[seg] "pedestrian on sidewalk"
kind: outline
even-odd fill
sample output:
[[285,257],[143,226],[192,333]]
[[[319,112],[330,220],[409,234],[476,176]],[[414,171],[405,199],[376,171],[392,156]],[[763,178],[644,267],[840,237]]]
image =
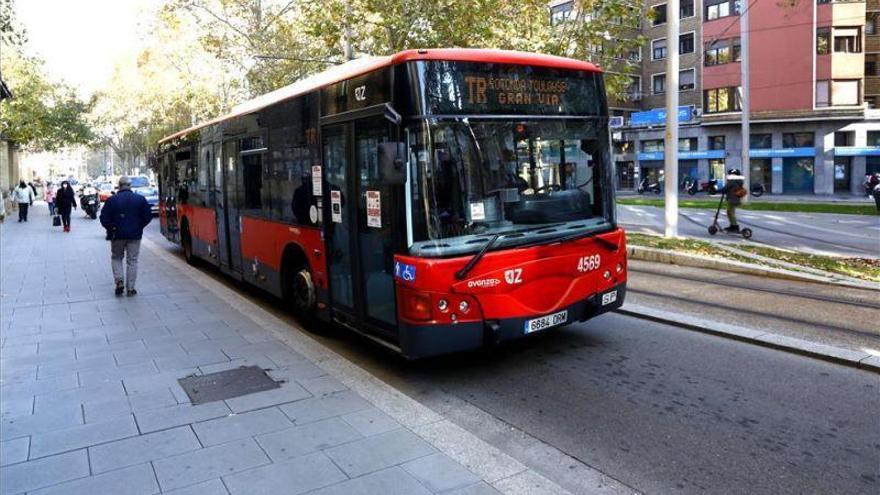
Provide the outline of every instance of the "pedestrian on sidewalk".
[[873,188],[871,193],[875,202],[876,207],[878,212],[880,212],[880,172],[874,174],[875,179]]
[[57,190],[55,198],[55,207],[57,211],[61,216],[64,228],[64,232],[70,232],[71,228],[71,210],[77,208],[74,191],[69,182],[65,180],[61,182],[61,187]]
[[19,205],[19,215],[18,222],[27,222],[28,218],[28,210],[34,199],[34,194],[31,188],[22,180],[14,191],[13,195],[14,201]]
[[737,221],[736,214],[737,207],[741,204],[742,200],[748,193],[744,186],[744,178],[739,170],[732,168],[727,171],[726,183],[722,191],[727,202],[726,212],[730,225],[723,230],[732,233],[739,233],[740,231]]
[[55,215],[55,200],[57,189],[52,182],[48,182],[45,191],[44,198],[47,203],[49,210],[50,217]]
[[[115,295],[120,296],[127,290],[127,295],[132,296],[136,295],[137,264],[140,244],[144,229],[152,219],[152,214],[150,206],[145,197],[131,191],[131,181],[129,177],[123,175],[118,182],[118,192],[107,200],[100,213],[100,220],[102,225],[107,231],[107,239],[111,241],[111,267],[115,283]],[[123,256],[126,261],[125,273],[123,273]]]

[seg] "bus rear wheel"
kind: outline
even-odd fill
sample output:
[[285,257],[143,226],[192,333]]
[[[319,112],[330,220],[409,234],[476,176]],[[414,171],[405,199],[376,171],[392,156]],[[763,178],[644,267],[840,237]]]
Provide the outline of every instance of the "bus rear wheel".
[[184,224],[184,226],[181,230],[181,244],[183,248],[184,256],[186,262],[190,265],[196,265],[196,259],[193,253],[192,239],[188,229],[188,225]]

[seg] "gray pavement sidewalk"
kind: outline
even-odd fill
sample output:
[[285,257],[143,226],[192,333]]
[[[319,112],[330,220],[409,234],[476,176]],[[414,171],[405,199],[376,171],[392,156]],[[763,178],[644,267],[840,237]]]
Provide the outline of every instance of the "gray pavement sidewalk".
[[[496,462],[508,459],[430,410],[420,415],[412,400],[392,390],[347,362],[324,357],[321,363],[295,349],[243,303],[230,304],[231,297],[210,289],[193,269],[155,248],[141,249],[138,297],[114,298],[108,247],[97,224],[75,211],[70,235],[52,227],[45,208],[35,207],[29,223],[6,223],[0,226],[0,450],[0,494],[98,493],[253,494],[259,493],[380,494],[480,494],[560,491],[554,484],[516,462]],[[178,378],[253,365],[260,366],[282,385],[276,389],[194,406],[177,382]],[[376,390],[375,398],[357,390]]]

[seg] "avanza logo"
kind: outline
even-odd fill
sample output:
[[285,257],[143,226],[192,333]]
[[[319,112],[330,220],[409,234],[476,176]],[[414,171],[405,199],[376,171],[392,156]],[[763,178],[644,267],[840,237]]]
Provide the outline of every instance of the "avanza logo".
[[490,278],[488,279],[484,279],[474,280],[468,281],[468,288],[491,288],[497,286],[502,282],[498,279]]

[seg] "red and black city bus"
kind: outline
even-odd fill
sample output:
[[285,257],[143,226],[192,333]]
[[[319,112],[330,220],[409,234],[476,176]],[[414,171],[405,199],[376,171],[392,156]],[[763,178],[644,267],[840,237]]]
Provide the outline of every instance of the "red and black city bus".
[[616,224],[607,108],[602,72],[591,63],[552,56],[497,50],[431,49],[352,61],[235,107],[230,114],[163,138],[155,159],[159,173],[161,230],[168,239],[181,244],[188,262],[201,261],[284,299],[298,313],[341,324],[412,358],[467,350],[587,319],[622,305],[626,286],[625,235]]

